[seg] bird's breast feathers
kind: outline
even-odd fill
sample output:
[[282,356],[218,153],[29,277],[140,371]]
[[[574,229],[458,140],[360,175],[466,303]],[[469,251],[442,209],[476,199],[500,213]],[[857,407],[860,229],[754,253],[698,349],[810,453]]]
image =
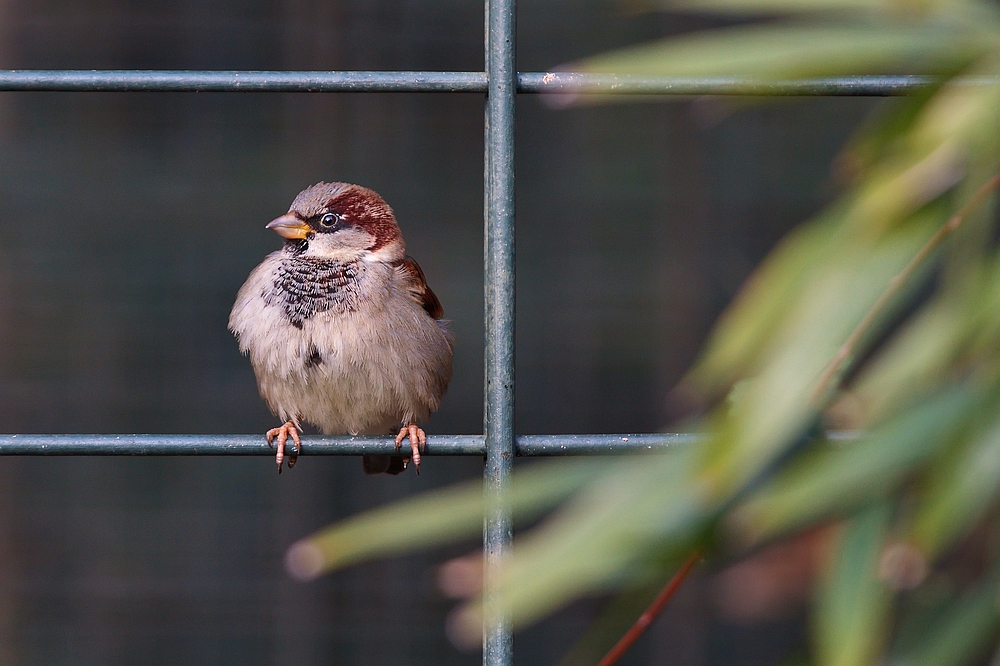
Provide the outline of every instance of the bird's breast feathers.
[[329,311],[339,314],[358,310],[361,306],[360,277],[361,262],[345,263],[327,260],[287,257],[282,260],[272,274],[271,284],[262,287],[261,296],[266,304],[278,306],[292,326],[301,329],[305,321],[317,314]]
[[230,327],[239,340],[241,351],[249,354],[263,396],[282,418],[301,418],[319,426],[325,432],[350,432],[381,431],[402,418],[424,418],[437,407],[451,376],[452,338],[443,323],[430,317],[425,302],[416,297],[410,273],[383,262],[340,262],[291,256],[286,252],[275,252],[253,271],[239,292],[230,317]]

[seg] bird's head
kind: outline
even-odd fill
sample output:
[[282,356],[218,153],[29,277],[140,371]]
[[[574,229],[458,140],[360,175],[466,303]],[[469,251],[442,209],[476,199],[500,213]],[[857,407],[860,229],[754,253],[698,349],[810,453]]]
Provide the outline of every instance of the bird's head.
[[320,182],[300,192],[293,201],[287,213],[265,226],[296,245],[298,251],[303,255],[345,262],[360,260],[393,262],[405,257],[405,245],[392,209],[375,191],[353,184]]

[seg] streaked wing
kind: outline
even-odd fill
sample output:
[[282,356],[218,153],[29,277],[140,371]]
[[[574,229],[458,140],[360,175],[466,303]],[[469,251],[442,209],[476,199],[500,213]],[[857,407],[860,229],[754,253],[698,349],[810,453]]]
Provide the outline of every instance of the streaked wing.
[[411,256],[407,255],[404,259],[394,264],[396,269],[405,275],[408,281],[408,288],[411,296],[433,319],[439,319],[443,317],[443,307],[437,297],[428,285],[420,266]]

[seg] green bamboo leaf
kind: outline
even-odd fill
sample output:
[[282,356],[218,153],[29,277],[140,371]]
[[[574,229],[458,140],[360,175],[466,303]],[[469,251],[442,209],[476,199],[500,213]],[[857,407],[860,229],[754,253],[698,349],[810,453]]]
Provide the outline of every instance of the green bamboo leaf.
[[[997,164],[997,152],[1000,147],[1000,129],[995,125],[1000,113],[997,106],[1000,101],[1000,62],[995,44],[992,51],[984,51],[964,73],[980,82],[970,85],[957,78],[949,80],[927,104],[908,134],[905,142],[911,152],[917,155],[927,154],[950,142],[956,144],[969,160],[986,164]],[[970,49],[966,54],[976,54],[976,49]]]
[[886,637],[891,596],[877,578],[879,559],[892,514],[891,504],[879,503],[864,509],[847,524],[841,537],[830,568],[821,582],[815,607],[814,634],[817,666],[867,666],[874,664]]
[[956,77],[966,72],[974,62],[970,60],[963,60],[954,63],[950,70],[941,71],[940,77],[930,85],[919,89],[904,97],[889,100],[864,121],[861,127],[849,141],[837,159],[836,166],[841,177],[854,179],[862,176],[865,172],[886,155],[896,151],[901,143],[905,143],[909,132],[919,120],[927,105],[942,88]]
[[937,298],[918,312],[867,366],[854,383],[848,399],[859,408],[857,427],[865,428],[898,412],[918,397],[927,393],[949,376],[956,358],[965,343],[975,330],[975,323],[970,316],[967,307],[955,298]]
[[[957,85],[941,89],[947,103],[937,100],[920,106],[920,117],[903,122],[923,139],[913,142],[923,153],[914,148],[881,161],[856,193],[847,197],[838,209],[788,237],[754,275],[713,332],[703,358],[689,376],[692,385],[706,393],[713,395],[767,361],[760,360],[766,342],[780,337],[780,327],[798,301],[823,297],[807,287],[814,275],[857,250],[857,244],[869,242],[907,220],[939,216],[941,223],[951,211],[941,206],[920,210],[963,177],[965,160],[978,148],[964,147],[963,140],[996,151],[1000,124],[1000,98],[994,98],[993,86]],[[850,225],[854,230],[840,229],[839,224]],[[943,113],[951,107],[956,114]],[[965,120],[954,121],[955,114]]]
[[[993,247],[996,193],[991,193],[968,215],[964,224],[957,230],[948,246],[942,254],[942,267],[939,293],[945,298],[955,299],[964,305],[968,319],[981,329],[987,322],[977,305],[990,296],[992,272],[996,257]],[[1000,164],[986,164],[976,161],[967,166],[968,175],[956,190],[952,198],[957,201],[971,201],[982,184],[992,182],[997,175]]]
[[[733,402],[725,414],[716,417],[714,429],[717,435],[705,449],[704,472],[707,481],[722,497],[733,492],[768,466],[775,457],[784,451],[815,418],[819,382],[848,337],[896,275],[917,253],[942,221],[942,212],[928,209],[871,247],[859,241],[854,247],[840,246],[837,254],[815,270],[803,287],[801,296],[768,341],[768,347],[759,355],[761,368],[754,377],[745,380],[740,399]],[[854,351],[857,357],[909,293],[905,288],[898,293],[867,330]]]
[[[1000,264],[997,257],[987,258],[983,256],[988,241],[980,236],[991,227],[985,225],[968,236],[956,238],[958,249],[953,246],[945,250],[946,263],[938,293],[893,336],[859,374],[847,397],[857,427],[867,427],[898,411],[922,394],[954,376],[957,364],[966,364],[983,355],[996,353],[1000,339]],[[991,206],[983,206],[969,223],[973,225],[991,221]],[[993,173],[973,179],[974,183],[986,182]],[[954,198],[966,202],[972,195],[964,192]]]
[[[364,560],[395,555],[468,537],[482,531],[484,496],[482,481],[475,481],[433,491],[357,515],[327,528],[294,544],[289,550],[286,562],[291,573],[298,578],[311,579],[326,571],[342,567]],[[528,518],[551,507],[606,470],[607,466],[597,460],[560,460],[518,469],[511,484],[510,499],[512,509],[520,518]]]
[[783,78],[906,71],[921,68],[925,74],[931,67],[936,71],[947,63],[968,60],[971,54],[985,52],[993,42],[991,36],[968,30],[947,28],[942,24],[865,23],[861,24],[772,25],[730,28],[672,38],[658,42],[621,49],[582,60],[567,67],[577,71],[641,75],[684,76],[743,76],[769,78]]
[[966,0],[939,0],[932,2],[921,0],[898,1],[892,0],[661,0],[657,2],[647,2],[646,6],[670,10],[686,10],[702,12],[744,14],[808,13],[815,12],[867,12],[889,14],[907,14],[911,16],[933,10],[947,9],[956,5],[969,4]]
[[[882,233],[952,188],[973,172],[969,166],[976,165],[990,174],[994,173],[1000,144],[1000,84],[969,85],[953,79],[944,85],[921,109],[904,138],[880,160],[872,164],[854,196],[845,221],[846,226],[870,233]],[[984,73],[988,80],[999,72],[992,59],[986,58],[969,71]],[[981,185],[981,178],[975,182],[967,182],[969,190]]]
[[970,154],[956,141],[947,139],[921,154],[912,153],[879,163],[873,167],[865,180],[857,189],[845,218],[845,225],[854,229],[859,234],[868,234],[876,237],[887,232],[959,184],[966,175],[965,166]]
[[713,394],[727,390],[737,379],[750,373],[763,349],[783,320],[786,313],[800,297],[807,275],[841,247],[835,239],[841,219],[835,214],[828,214],[793,231],[780,242],[744,285],[734,301],[725,311],[714,328],[701,358],[687,379],[702,392]]
[[[911,654],[922,648],[929,633],[929,629],[937,625],[953,605],[958,597],[954,581],[947,574],[931,573],[920,585],[901,597],[898,606],[898,620],[890,650],[886,656],[893,655]],[[893,549],[897,544],[890,544],[888,548]],[[890,538],[895,539],[896,535]]]
[[895,3],[891,0],[663,0],[657,4],[664,9],[696,10],[700,12],[731,13],[743,14],[750,13],[788,13],[844,11],[876,11],[888,13],[894,13],[905,7],[923,11],[926,5],[917,1]]
[[[1000,418],[995,420],[973,435],[966,446],[956,448],[948,457],[930,470],[926,491],[922,493],[912,519],[909,541],[933,560],[939,556],[984,515],[988,508],[995,503],[1000,486]],[[984,411],[995,412],[995,402],[992,407]]]
[[992,265],[986,268],[984,280],[985,286],[980,290],[975,291],[970,298],[970,306],[974,311],[975,331],[965,352],[970,358],[985,359],[995,358],[1000,352],[1000,254],[995,254],[992,260]]
[[[497,582],[497,594],[516,625],[532,622],[560,607],[573,598],[652,578],[662,571],[662,560],[687,555],[694,536],[712,510],[703,489],[692,483],[692,464],[697,454],[694,447],[667,454],[622,461],[609,473],[588,486],[539,526],[516,540],[512,556],[503,563]],[[455,628],[471,637],[479,635],[483,620],[481,599],[462,608]],[[654,562],[650,554],[655,549],[661,556]]]
[[894,649],[888,662],[902,666],[962,666],[973,662],[983,654],[1000,627],[1000,614],[997,607],[997,583],[995,574],[982,581],[978,582],[968,593],[951,603],[943,612],[934,614],[929,622],[919,631],[912,631],[919,639],[901,649]]
[[591,622],[584,634],[560,661],[560,666],[591,666],[599,661],[631,627],[673,577],[682,563],[678,560],[664,562],[659,575],[649,580],[630,585],[618,594],[601,612],[597,619]]
[[892,421],[857,441],[823,445],[799,455],[737,508],[727,520],[727,527],[743,542],[759,542],[891,493],[911,471],[945,446],[953,435],[964,427],[969,417],[984,403],[976,387],[967,386],[947,390],[914,406]]

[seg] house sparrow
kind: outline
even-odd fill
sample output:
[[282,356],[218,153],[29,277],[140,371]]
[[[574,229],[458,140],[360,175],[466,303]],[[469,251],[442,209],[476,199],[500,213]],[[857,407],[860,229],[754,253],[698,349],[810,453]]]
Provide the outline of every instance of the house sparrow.
[[[452,375],[453,338],[442,318],[443,309],[415,260],[406,255],[404,241],[391,208],[375,191],[353,184],[320,182],[298,193],[287,212],[265,226],[286,239],[284,248],[267,256],[239,290],[228,322],[242,352],[249,355],[263,399],[285,423],[265,433],[269,444],[277,439],[276,463],[280,474],[288,436],[294,441],[295,451],[288,456],[288,467],[292,467],[301,448],[298,432],[302,421],[313,424],[325,434],[396,434],[396,450],[408,437],[414,466],[419,474],[420,453],[426,443],[426,433],[416,424],[437,409]],[[365,472],[397,474],[407,467],[403,456],[364,455]]]

